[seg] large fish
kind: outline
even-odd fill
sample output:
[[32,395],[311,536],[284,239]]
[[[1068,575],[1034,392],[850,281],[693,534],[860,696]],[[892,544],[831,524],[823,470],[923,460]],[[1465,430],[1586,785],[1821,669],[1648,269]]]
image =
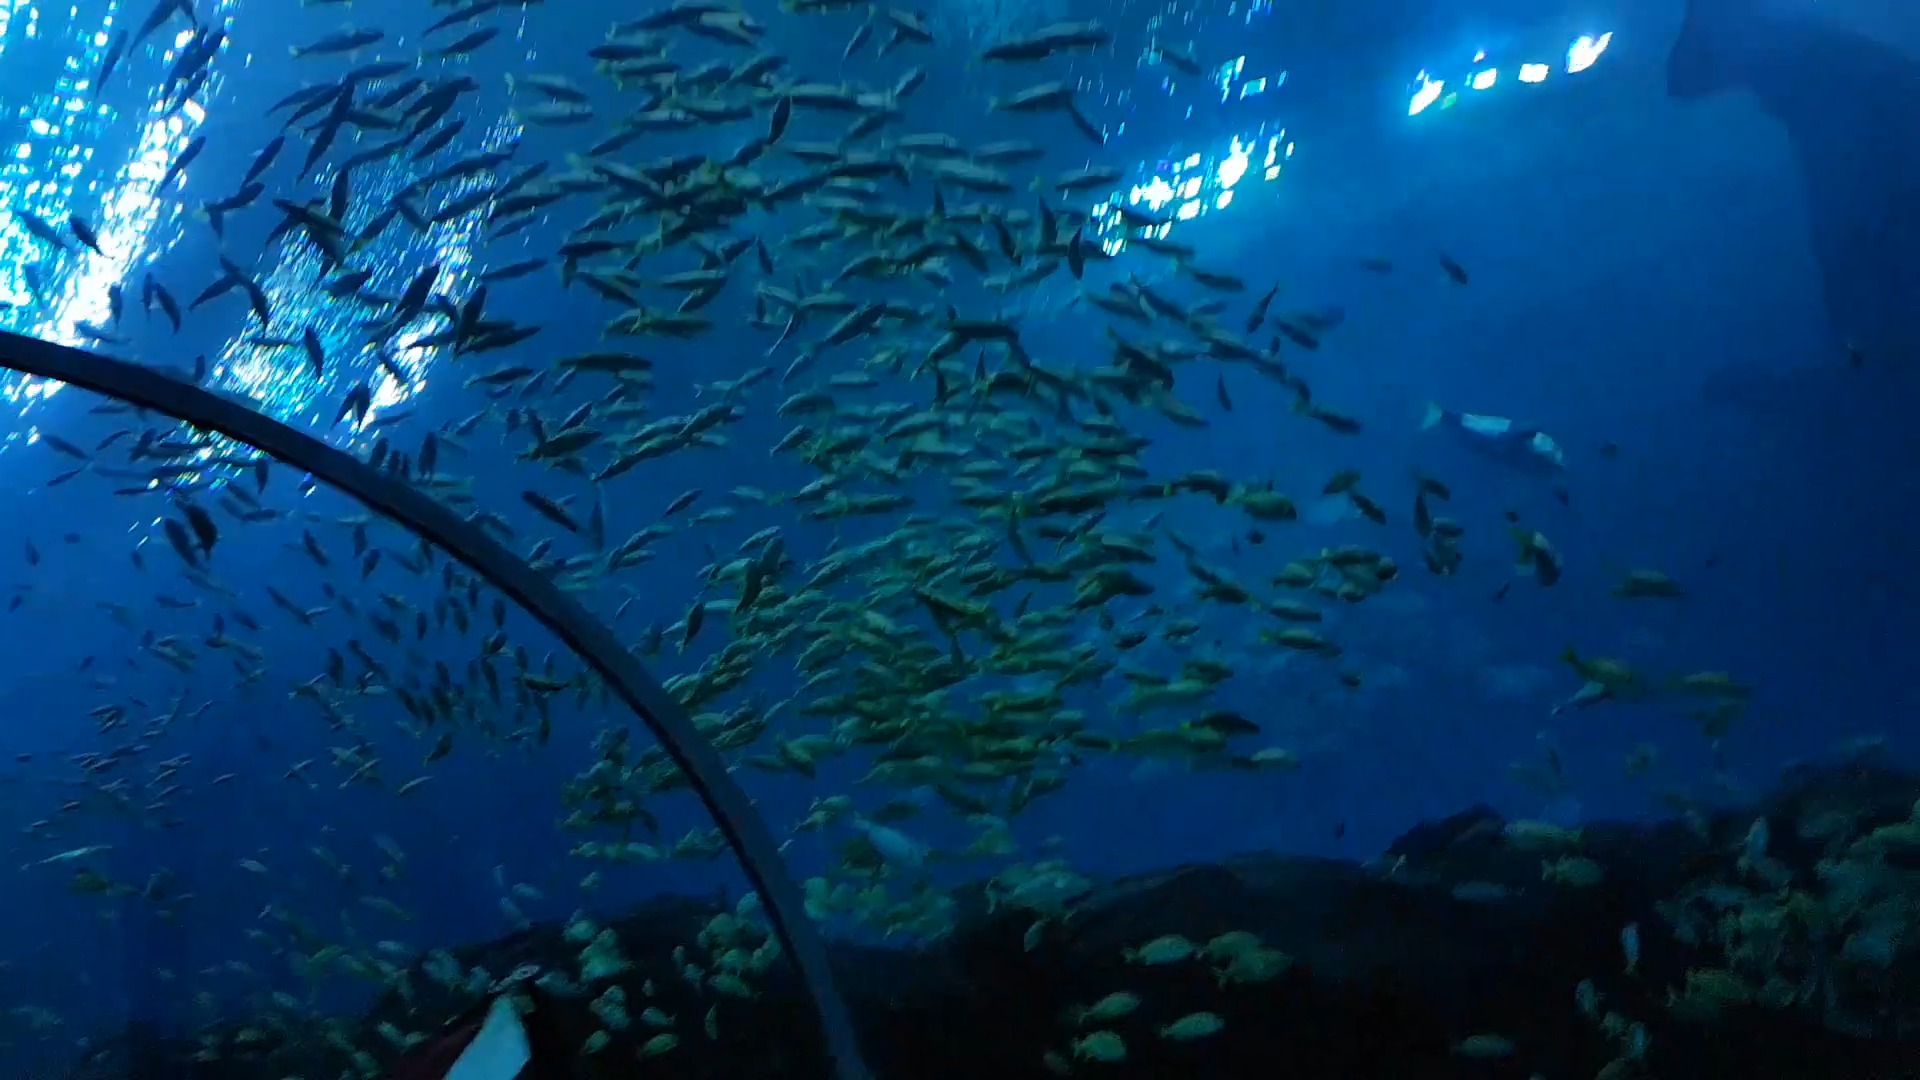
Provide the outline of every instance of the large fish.
[[1550,436],[1540,430],[1523,426],[1506,417],[1459,412],[1431,402],[1426,405],[1421,430],[1444,430],[1450,432],[1457,442],[1479,453],[1526,472],[1542,475],[1557,475],[1565,469],[1565,454],[1560,445]]
[[1670,98],[1696,99],[1724,92],[1747,92],[1786,132],[1801,176],[1813,255],[1821,271],[1823,300],[1837,350],[1858,366],[1920,367],[1920,233],[1920,79],[1920,62],[1876,41],[1811,17],[1783,14],[1765,7],[1762,0],[1688,0],[1685,22],[1669,56],[1665,83]]

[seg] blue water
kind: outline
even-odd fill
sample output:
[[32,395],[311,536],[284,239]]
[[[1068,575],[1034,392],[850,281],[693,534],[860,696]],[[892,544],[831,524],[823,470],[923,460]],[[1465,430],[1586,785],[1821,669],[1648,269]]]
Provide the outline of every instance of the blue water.
[[[1235,748],[1293,750],[1297,770],[1196,772],[1187,762],[1087,754],[1057,767],[1069,783],[1012,822],[1026,860],[1056,853],[1092,877],[1265,848],[1367,859],[1414,822],[1482,800],[1519,817],[1648,818],[1751,798],[1786,764],[1874,738],[1906,760],[1916,574],[1907,552],[1914,481],[1906,401],[1854,385],[1825,327],[1800,182],[1780,132],[1739,96],[1681,105],[1659,91],[1677,9],[1404,11],[1318,22],[1262,4],[1165,16],[1158,31],[1207,63],[1199,77],[1146,58],[1147,12],[1071,4],[1039,13],[933,12],[944,47],[840,57],[865,10],[802,18],[750,3],[791,73],[884,86],[916,62],[930,73],[889,131],[1043,141],[1052,151],[1005,201],[1029,209],[1027,179],[1096,164],[1121,170],[1115,189],[1048,201],[1085,212],[1109,197],[1176,217],[1168,236],[1249,288],[1223,297],[1228,328],[1276,282],[1275,312],[1339,311],[1321,349],[1283,354],[1320,403],[1363,423],[1348,437],[1294,414],[1289,391],[1243,366],[1195,360],[1175,386],[1210,426],[1191,430],[1122,406],[1155,478],[1206,469],[1294,494],[1304,520],[1261,524],[1199,495],[1116,507],[1109,525],[1134,530],[1157,512],[1209,562],[1262,586],[1286,560],[1365,543],[1399,561],[1400,577],[1364,604],[1325,603],[1338,662],[1285,652],[1256,637],[1272,620],[1199,600],[1171,547],[1141,572],[1165,606],[1199,621],[1193,641],[1103,657],[1172,675],[1197,650],[1236,670],[1208,701],[1262,727]],[[90,451],[117,429],[148,426],[79,391],[14,383],[1,468],[13,497],[0,531],[18,602],[0,623],[7,860],[1,1006],[0,1036],[9,1060],[47,1065],[136,1018],[180,1028],[258,1008],[277,989],[316,1011],[354,1009],[372,985],[340,970],[302,981],[286,951],[328,942],[395,960],[511,932],[519,923],[617,910],[653,893],[743,889],[726,857],[619,865],[568,854],[618,830],[562,830],[567,786],[596,761],[595,734],[636,724],[601,696],[554,695],[547,741],[526,714],[463,723],[442,761],[388,693],[295,695],[355,638],[397,685],[443,661],[458,678],[492,624],[485,590],[472,633],[413,634],[414,611],[434,616],[445,558],[418,577],[396,565],[414,542],[390,524],[367,527],[384,560],[363,582],[348,524],[361,508],[277,465],[260,503],[281,517],[245,524],[223,511],[209,573],[229,594],[186,580],[157,523],[188,487],[209,508],[252,477],[208,466],[176,492],[111,475],[132,439],[99,453],[85,476],[43,434]],[[287,56],[344,21],[332,7],[198,3],[199,17],[232,24],[206,86],[171,120],[151,116],[186,23],[175,17],[97,92],[90,83],[113,32],[140,24],[145,8],[84,0],[73,9],[0,1],[0,208],[93,221],[106,254],[54,256],[11,215],[0,223],[0,327],[74,345],[120,283],[129,308],[107,353],[183,369],[206,357],[209,385],[250,394],[269,414],[363,452],[382,436],[401,451],[490,405],[468,377],[607,347],[631,348],[655,360],[647,421],[714,405],[712,383],[772,363],[775,376],[742,394],[725,442],[652,460],[601,488],[610,546],[648,524],[682,491],[704,492],[644,561],[574,592],[628,642],[662,627],[668,644],[643,662],[662,680],[695,673],[727,640],[725,612],[677,648],[703,569],[772,525],[799,566],[888,532],[898,516],[823,523],[727,496],[737,485],[791,493],[820,475],[793,455],[767,452],[794,424],[774,407],[860,357],[836,350],[781,389],[773,328],[745,326],[761,271],[743,256],[699,339],[599,339],[619,308],[545,270],[489,289],[487,312],[541,329],[528,343],[484,356],[402,353],[405,388],[378,368],[350,306],[314,293],[312,251],[274,240],[272,199],[325,197],[332,164],[301,172],[304,139],[291,138],[258,205],[229,215],[223,241],[193,211],[226,194],[280,123],[265,107],[350,62]],[[469,60],[422,61],[422,75],[471,74],[460,136],[434,162],[519,142],[512,169],[583,152],[637,97],[613,93],[583,54],[606,36],[605,19],[555,3],[486,15],[503,33]],[[596,206],[577,194],[493,243],[475,215],[420,238],[398,223],[356,259],[391,296],[431,262],[457,301],[486,269],[549,254]],[[855,282],[848,291],[1017,317],[1034,358],[1067,366],[1105,363],[1104,325],[1062,270],[1030,293],[995,295],[951,259],[959,285]],[[520,552],[556,532],[521,500],[528,488],[592,505],[583,479],[514,459],[531,444],[494,418],[440,451],[439,472],[472,478],[470,509],[499,515]],[[1559,658],[1564,649],[1626,659],[1655,677],[1721,669],[1757,686],[1749,708],[1715,739],[1672,697],[1551,714],[1582,682]],[[938,850],[976,835],[924,790],[858,783],[873,757],[860,748],[804,779],[743,766],[734,771],[782,837],[816,798],[850,792],[865,812],[902,797],[927,808],[896,827]],[[316,379],[298,348],[261,348],[237,292],[192,311],[179,335],[138,302],[148,272],[184,304],[216,279],[222,251],[261,282],[283,334],[314,325],[330,359]],[[1542,479],[1419,426],[1426,402],[1518,419],[1566,448],[1565,475]],[[1106,19],[1115,46],[1016,74],[964,59],[1004,30],[1033,29],[1040,17]],[[1466,532],[1458,575],[1430,576],[1408,523],[1415,471],[1445,479]],[[582,127],[520,127],[502,74],[565,74],[590,91],[602,118]],[[1082,80],[1081,104],[1109,136],[1096,148],[1059,118],[988,115],[985,101],[1049,76]],[[1209,294],[1115,231],[1088,287],[1138,277],[1192,303]],[[349,12],[389,38],[357,59],[413,59],[436,9],[411,3]],[[789,654],[760,656],[750,679],[695,712],[770,706],[802,691]],[[728,153],[765,120],[647,137],[615,160]],[[805,255],[778,242],[820,215],[796,205],[733,223],[775,251],[774,284],[792,288]],[[1140,731],[1118,672],[1067,694],[1096,731]],[[1550,589],[1517,572],[1506,513],[1551,538],[1567,570]],[[368,217],[425,167],[404,160],[354,173],[355,215]],[[853,829],[796,833],[787,860],[800,879],[828,871]],[[512,643],[568,679],[581,664],[517,610],[504,624]],[[709,823],[683,790],[649,799],[662,847]],[[1343,467],[1389,512],[1384,529],[1316,494]],[[1608,591],[1636,567],[1670,573],[1685,598],[1621,600]],[[532,403],[551,424],[610,385],[588,377]],[[378,392],[374,427],[331,424],[344,394],[365,380]],[[930,401],[928,381],[885,376],[850,402]],[[399,644],[342,610],[342,595],[364,612],[406,604]],[[935,471],[904,483],[921,514],[953,515]],[[751,54],[682,35],[673,46],[682,67]],[[818,733],[838,717],[805,715],[802,697],[773,718],[775,734]],[[199,136],[205,152],[166,193],[153,193],[160,172]],[[642,279],[693,268],[677,251],[640,258]],[[924,206],[926,186],[881,183],[880,201]],[[787,139],[831,139],[838,122],[807,114]],[[988,876],[1004,861],[939,866],[942,882]],[[1570,72],[1569,46],[1607,34],[1605,52]],[[196,653],[184,672],[153,653],[169,637]],[[318,614],[305,626],[268,598],[268,586]],[[1423,71],[1448,94],[1410,115]],[[207,644],[215,615],[252,652]],[[798,170],[778,149],[753,167],[765,177]],[[738,517],[692,529],[692,514],[730,504]],[[804,272],[817,288],[858,242]],[[82,866],[112,883],[105,893],[71,887]],[[91,844],[112,850],[47,866],[39,861]],[[325,568],[300,549],[303,529],[328,552]],[[49,286],[35,301],[24,275],[37,262]],[[366,148],[347,132],[324,163]],[[1074,641],[1103,637],[1082,615]],[[1007,680],[950,689],[960,700]]]

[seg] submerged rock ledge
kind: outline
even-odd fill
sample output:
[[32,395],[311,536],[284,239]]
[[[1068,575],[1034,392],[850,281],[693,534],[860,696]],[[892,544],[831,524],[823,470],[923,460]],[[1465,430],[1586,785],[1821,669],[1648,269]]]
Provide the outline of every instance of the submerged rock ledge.
[[[917,949],[837,943],[832,957],[877,1076],[907,1080],[1010,1080],[1056,1076],[1245,1078],[1685,1078],[1903,1080],[1920,1075],[1920,776],[1860,764],[1800,769],[1758,805],[1654,825],[1595,823],[1578,830],[1573,851],[1603,871],[1596,882],[1543,873],[1569,837],[1521,837],[1484,806],[1414,829],[1369,864],[1262,853],[1101,883],[1063,923],[975,903],[951,938]],[[692,987],[671,956],[721,909],[707,900],[663,897],[611,923],[633,968],[620,977],[636,1021],[575,1068],[579,1077],[810,1078],[826,1076],[800,988],[782,964],[751,1001]],[[355,1075],[349,1057],[314,1038],[260,1023],[240,1042],[236,1024],[216,1053],[133,1030],[68,1076],[274,1080]],[[1170,934],[1195,942],[1246,930],[1293,960],[1279,974],[1223,986],[1217,970],[1200,959],[1147,965],[1124,952]],[[556,924],[456,951],[460,963],[498,973],[527,963],[573,970],[578,949]],[[473,1004],[422,980],[412,1014],[390,997],[353,1025],[361,1049],[382,1048],[381,1021],[418,1031]],[[571,1046],[603,1027],[583,997],[557,1000],[555,1019]],[[649,1002],[676,1018],[677,1046],[642,1058],[638,1047],[661,1031],[636,1019]],[[1139,1007],[1118,1019],[1075,1024],[1075,1011],[1120,990],[1139,996]],[[1202,1010],[1225,1021],[1218,1033],[1181,1041],[1160,1034],[1173,1020]],[[1124,1058],[1073,1047],[1095,1027],[1120,1036]],[[1629,973],[1621,936],[1630,925],[1639,953]],[[705,1037],[702,1018],[716,1003],[717,1040]]]

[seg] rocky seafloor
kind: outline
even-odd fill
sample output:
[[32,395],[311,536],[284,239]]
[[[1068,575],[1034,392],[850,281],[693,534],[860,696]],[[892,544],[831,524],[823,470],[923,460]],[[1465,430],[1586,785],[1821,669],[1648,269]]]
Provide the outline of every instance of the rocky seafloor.
[[[1858,763],[1796,770],[1755,806],[1689,814],[1658,825],[1590,823],[1572,837],[1514,829],[1484,806],[1417,828],[1369,863],[1261,854],[1106,881],[1035,934],[1033,913],[966,903],[958,930],[930,947],[835,944],[833,960],[880,1080],[1009,1080],[1057,1076],[1255,1078],[1679,1078],[1920,1080],[1920,774]],[[658,899],[612,922],[629,970],[548,1007],[568,1046],[607,1026],[588,1002],[617,981],[628,998],[685,1018],[671,1050],[640,1053],[657,1031],[637,1021],[571,1067],[580,1077],[809,1078],[828,1075],[799,985],[777,964],[753,999],[725,999],[714,1039],[700,1031],[714,994],[682,979],[674,948],[697,938],[721,908],[701,899]],[[257,1025],[245,1040],[178,1042],[136,1030],[105,1044],[69,1076],[227,1080],[356,1075],[347,1056],[315,1038],[261,1041]],[[1230,931],[1247,931],[1291,961],[1254,979],[1229,979],[1202,958],[1149,965],[1128,951],[1173,934],[1198,945]],[[531,964],[572,970],[579,948],[558,924],[454,951],[462,966],[500,972]],[[443,990],[406,1006],[388,996],[364,1018],[339,1022],[361,1048],[379,1047],[382,1021],[425,1030],[474,1002]],[[1076,1011],[1121,990],[1140,1000],[1125,1016],[1076,1023]],[[1225,1023],[1204,1038],[1172,1039],[1161,1033],[1174,1020],[1201,1010]],[[1124,1052],[1109,1043],[1074,1050],[1091,1029],[1111,1030]],[[1629,964],[1622,932],[1631,925],[1639,954]]]

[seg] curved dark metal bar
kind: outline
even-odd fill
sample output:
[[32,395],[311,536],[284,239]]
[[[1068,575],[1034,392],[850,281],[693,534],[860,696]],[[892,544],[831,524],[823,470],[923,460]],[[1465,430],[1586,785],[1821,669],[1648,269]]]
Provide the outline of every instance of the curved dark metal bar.
[[0,366],[91,390],[242,441],[329,484],[416,532],[505,592],[584,658],[638,715],[681,769],[725,836],[764,903],[774,933],[797,964],[813,1001],[839,1080],[868,1080],[851,1018],[832,978],[825,942],[808,920],[802,895],[786,871],[775,841],[744,791],[732,779],[715,749],[698,731],[678,703],[622,648],[609,629],[494,539],[415,488],[386,477],[367,464],[240,403],[149,368],[36,339],[0,332]]

